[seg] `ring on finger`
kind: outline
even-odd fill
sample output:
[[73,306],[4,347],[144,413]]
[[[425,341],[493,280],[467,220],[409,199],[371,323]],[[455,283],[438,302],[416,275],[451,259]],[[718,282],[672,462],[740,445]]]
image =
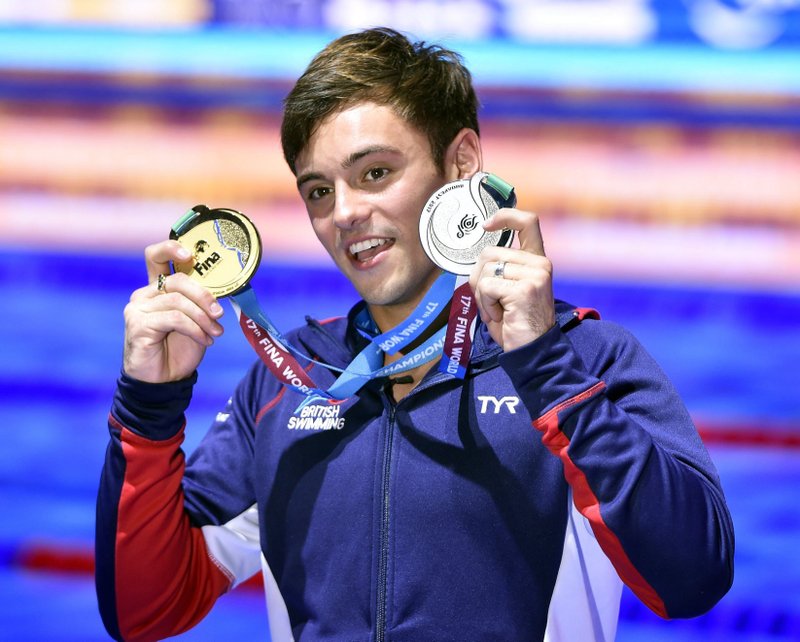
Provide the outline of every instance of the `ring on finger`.
[[494,272],[494,276],[498,278],[505,279],[505,269],[507,262],[505,261],[498,261],[495,265]]
[[156,286],[159,293],[166,293],[166,276],[163,274],[158,274]]

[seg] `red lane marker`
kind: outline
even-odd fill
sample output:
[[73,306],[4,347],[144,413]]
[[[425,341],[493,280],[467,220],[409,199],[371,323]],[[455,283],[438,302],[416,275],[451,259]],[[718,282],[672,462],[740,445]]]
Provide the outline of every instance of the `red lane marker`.
[[756,447],[794,449],[800,448],[800,425],[776,425],[767,423],[760,425],[751,425],[721,426],[712,424],[698,423],[698,430],[704,442],[709,445],[736,445]]

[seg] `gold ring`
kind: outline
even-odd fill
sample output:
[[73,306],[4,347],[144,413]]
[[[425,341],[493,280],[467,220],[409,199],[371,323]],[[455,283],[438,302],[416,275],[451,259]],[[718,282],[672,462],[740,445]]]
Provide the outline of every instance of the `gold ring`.
[[157,278],[157,291],[160,293],[166,293],[166,276],[163,274],[159,274]]

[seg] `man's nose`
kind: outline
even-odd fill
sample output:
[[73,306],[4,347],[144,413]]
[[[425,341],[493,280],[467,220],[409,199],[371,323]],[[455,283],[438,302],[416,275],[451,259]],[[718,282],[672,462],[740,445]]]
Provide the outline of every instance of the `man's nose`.
[[349,229],[355,227],[369,217],[370,210],[368,201],[362,194],[348,186],[337,186],[335,190],[334,211],[333,215],[335,225],[343,229]]

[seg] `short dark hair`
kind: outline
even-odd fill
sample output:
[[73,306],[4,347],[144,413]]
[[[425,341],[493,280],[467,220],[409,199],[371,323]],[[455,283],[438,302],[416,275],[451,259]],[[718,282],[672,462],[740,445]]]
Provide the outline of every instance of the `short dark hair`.
[[439,169],[443,169],[445,151],[461,128],[470,128],[479,133],[477,114],[478,104],[471,76],[458,53],[424,41],[412,42],[404,35],[390,28],[375,28],[340,37],[329,44],[315,56],[284,101],[284,112],[281,130],[281,139],[284,156],[292,172],[296,174],[296,159],[305,148],[318,125],[330,115],[362,102],[372,102],[389,107],[426,136],[430,144],[434,163]]

